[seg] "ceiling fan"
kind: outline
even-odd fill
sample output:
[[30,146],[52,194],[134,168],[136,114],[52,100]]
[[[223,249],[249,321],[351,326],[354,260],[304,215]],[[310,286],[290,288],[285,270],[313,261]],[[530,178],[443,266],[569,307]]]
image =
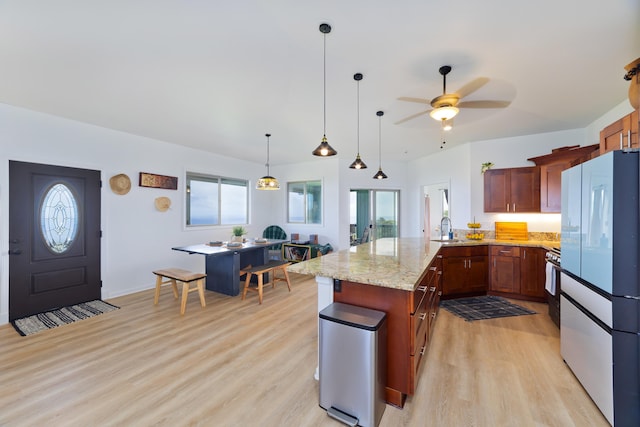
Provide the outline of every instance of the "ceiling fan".
[[428,113],[434,119],[442,123],[451,119],[458,113],[460,108],[506,108],[510,103],[510,101],[478,100],[480,101],[459,101],[463,98],[476,91],[489,82],[489,78],[477,78],[465,85],[456,92],[450,93],[446,93],[446,76],[452,69],[450,65],[440,66],[439,71],[443,78],[443,94],[430,100],[421,98],[405,97],[398,97],[399,100],[424,104],[430,104],[432,109],[419,112],[395,122],[395,124],[400,124]]

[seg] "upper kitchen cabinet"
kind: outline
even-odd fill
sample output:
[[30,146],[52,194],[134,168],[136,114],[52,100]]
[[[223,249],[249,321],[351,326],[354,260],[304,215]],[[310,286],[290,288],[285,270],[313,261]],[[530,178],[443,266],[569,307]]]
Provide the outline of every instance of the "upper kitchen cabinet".
[[610,151],[634,148],[638,148],[640,146],[638,138],[638,110],[635,111],[625,116],[604,128],[600,133],[600,155]]
[[519,168],[495,169],[487,170],[484,174],[484,212],[540,212],[540,167],[521,167]]
[[599,144],[595,144],[583,147],[577,146],[570,146],[553,149],[551,153],[541,156],[530,158],[528,160],[533,162],[540,167],[540,212],[551,213],[560,213],[561,209],[561,175],[562,171],[592,158],[599,154]]

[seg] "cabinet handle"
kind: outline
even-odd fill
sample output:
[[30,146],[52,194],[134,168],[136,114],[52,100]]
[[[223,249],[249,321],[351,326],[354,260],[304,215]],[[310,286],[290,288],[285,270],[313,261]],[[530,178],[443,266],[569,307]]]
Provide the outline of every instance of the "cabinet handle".
[[516,210],[516,205],[517,204],[513,203],[513,211],[515,214]]
[[434,318],[436,317],[436,312],[432,312],[431,317]]
[[422,313],[421,313],[419,317],[420,320],[424,320],[426,318],[427,314],[426,312]]
[[501,250],[498,252],[503,253],[509,254],[512,252],[509,250]]
[[437,267],[433,266],[435,267],[430,267],[429,270],[434,271],[438,270],[437,269]]
[[506,207],[507,212],[509,212],[509,205],[507,202]]
[[465,258],[464,263],[464,267],[466,270],[467,266],[467,261]]
[[426,348],[426,346],[424,346],[421,348],[420,355],[421,356],[423,356],[425,352]]
[[442,295],[442,291],[438,291],[438,296],[441,296]]
[[427,288],[427,286],[418,286],[417,290],[421,292],[426,292]]
[[471,259],[469,259],[469,263],[468,264],[470,270],[471,268]]
[[523,252],[523,259],[526,259],[526,249],[524,249]]
[[430,292],[435,292],[436,288],[435,286],[431,287],[429,289]]
[[628,139],[627,144],[628,148],[631,148],[631,130],[628,130]]
[[493,260],[494,268],[496,267],[496,259]]
[[623,134],[621,131],[620,136],[620,148],[622,151],[623,147]]

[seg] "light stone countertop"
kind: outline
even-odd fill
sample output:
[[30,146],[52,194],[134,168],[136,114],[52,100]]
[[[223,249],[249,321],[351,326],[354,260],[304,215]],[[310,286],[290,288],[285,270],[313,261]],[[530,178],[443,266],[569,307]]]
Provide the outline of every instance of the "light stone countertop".
[[288,267],[288,271],[303,274],[326,277],[343,280],[410,291],[414,290],[421,277],[439,250],[442,244],[438,242],[427,242],[421,238],[382,238],[372,242],[352,247],[295,264]]
[[559,247],[559,242],[549,241],[508,241],[488,239],[480,241],[464,240],[444,243],[432,241],[427,242],[422,238],[382,238],[372,242],[352,247],[309,260],[290,265],[287,271],[308,275],[319,276],[348,281],[409,291],[414,291],[418,285],[423,274],[441,247],[449,246],[509,245],[548,248],[553,247]]

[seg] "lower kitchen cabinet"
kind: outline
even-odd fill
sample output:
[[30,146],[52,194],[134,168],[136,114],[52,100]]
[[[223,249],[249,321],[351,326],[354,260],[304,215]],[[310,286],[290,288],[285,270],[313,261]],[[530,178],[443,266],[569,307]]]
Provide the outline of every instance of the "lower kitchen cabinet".
[[541,248],[529,247],[521,247],[520,284],[520,292],[522,296],[537,298],[542,302],[545,301],[545,284],[546,250]]
[[491,246],[490,251],[490,285],[489,289],[492,291],[516,294],[520,293],[520,248],[516,246]]
[[441,268],[442,258],[435,257],[421,278],[419,284],[413,292],[384,287],[346,281],[341,281],[340,291],[334,291],[334,301],[382,311],[386,313],[387,327],[387,382],[385,392],[385,398],[388,403],[398,407],[403,407],[407,395],[413,395],[416,389],[419,376],[419,370],[424,361],[424,356],[428,347],[438,311],[439,303],[442,292],[441,285]]
[[474,246],[442,247],[440,253],[442,256],[442,283],[443,297],[448,298],[484,294],[488,291],[488,248],[485,244],[481,246]]
[[489,290],[491,294],[505,296],[518,299],[536,300],[541,302],[545,301],[544,287],[545,277],[545,252],[543,248],[495,245],[490,247],[490,281]]

